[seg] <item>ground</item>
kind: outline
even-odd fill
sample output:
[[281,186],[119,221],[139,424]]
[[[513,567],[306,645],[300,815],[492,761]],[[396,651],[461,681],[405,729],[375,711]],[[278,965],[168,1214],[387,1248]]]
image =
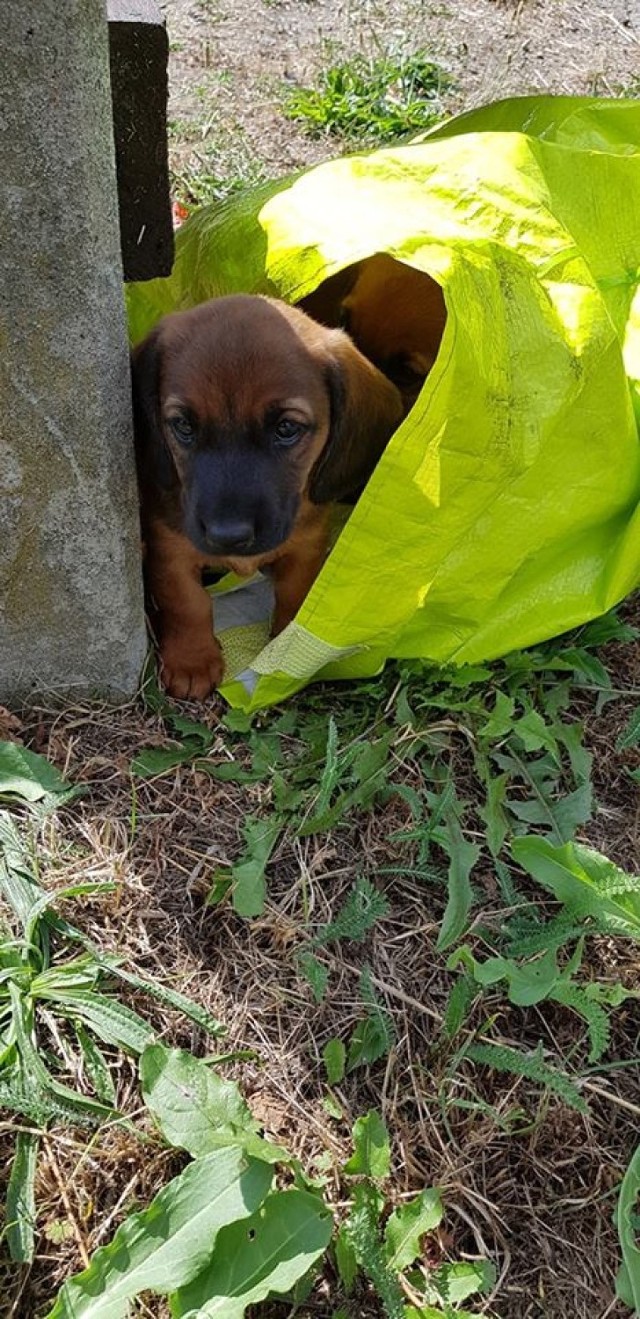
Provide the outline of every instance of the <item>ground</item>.
[[425,49],[453,75],[456,86],[447,100],[452,109],[470,108],[504,96],[545,92],[616,96],[637,81],[640,55],[640,21],[634,0],[587,3],[583,0],[466,0],[462,3],[439,4],[416,0],[242,0],[167,0],[165,7],[170,39],[170,109],[173,168],[178,179],[199,172],[218,180],[277,176],[336,153],[335,141],[325,138],[314,142],[281,114],[282,88],[311,83],[323,67],[358,53],[374,56],[382,52]]
[[[390,1207],[432,1184],[441,1187],[447,1211],[442,1227],[425,1242],[423,1268],[450,1259],[491,1259],[497,1282],[473,1309],[494,1319],[623,1319],[629,1311],[613,1294],[620,1249],[612,1217],[619,1184],[637,1141],[640,1095],[636,1062],[638,1019],[636,999],[627,999],[612,1016],[612,1038],[599,1063],[588,1063],[584,1022],[556,1002],[518,1008],[499,990],[477,992],[461,1031],[448,1037],[444,1028],[454,976],[435,945],[446,902],[446,856],[417,830],[411,803],[433,791],[432,762],[449,766],[463,802],[466,838],[484,847],[483,801],[473,751],[478,720],[471,703],[416,717],[429,754],[405,754],[416,678],[391,671],[380,681],[311,694],[260,720],[254,735],[228,725],[220,702],[187,711],[209,732],[210,745],[200,758],[148,779],[131,771],[141,747],[175,750],[177,733],[166,716],[138,700],[119,710],[94,702],[24,711],[0,724],[0,734],[44,754],[87,793],[42,821],[17,811],[45,887],[106,880],[114,890],[66,902],[63,912],[105,952],[191,996],[226,1024],[225,1049],[254,1052],[231,1069],[258,1120],[312,1172],[324,1171],[328,1198],[341,1215],[348,1195],[341,1172],[355,1119],[372,1108],[382,1113],[392,1137],[392,1174],[383,1187]],[[309,84],[326,62],[386,49],[426,47],[456,79],[446,103],[454,111],[503,95],[543,91],[618,95],[637,80],[640,28],[633,4],[471,0],[463,4],[310,0],[171,0],[165,6],[171,46],[171,163],[177,197],[223,194],[234,179],[247,182],[299,168],[343,149],[334,139],[312,139],[280,113],[282,84]],[[120,1105],[149,1141],[110,1124],[88,1133],[56,1123],[44,1137],[36,1185],[39,1236],[33,1269],[0,1263],[0,1291],[11,1319],[43,1319],[60,1285],[182,1166],[183,1158],[160,1142],[140,1104],[135,1062],[108,1049]],[[623,736],[640,694],[640,662],[633,634],[618,632],[606,645],[582,649],[565,706],[552,704],[562,684],[552,665],[544,682],[533,673],[521,699],[542,712],[549,729],[584,723],[596,803],[579,835],[629,871],[637,870],[640,823],[633,773],[639,757]],[[251,923],[236,915],[227,897],[212,906],[204,899],[242,854],[245,820],[270,818],[277,795],[272,768],[255,765],[264,748],[287,772],[322,772],[330,714],[335,714],[344,757],[363,741],[389,735],[391,754],[383,792],[346,810],[336,824],[307,835],[302,825],[318,794],[311,778],[299,777],[301,803],[283,826],[269,863],[265,913]],[[528,909],[542,922],[556,911],[550,899],[526,883],[510,896],[485,847],[475,874],[474,952],[485,956],[515,913]],[[348,1040],[363,1015],[363,966],[389,1030],[388,1048],[374,1064],[353,1069],[329,1091],[321,1055],[327,1040]],[[471,1062],[466,1047],[487,1040],[530,1055],[541,1044],[546,1062],[573,1078],[589,1108],[581,1113],[541,1083]],[[382,1303],[364,1279],[348,1300],[328,1259],[299,1319],[329,1319],[338,1309],[350,1319],[383,1319]],[[313,944],[363,874],[384,894],[387,906],[364,938]],[[633,989],[640,970],[635,944],[600,933],[587,940],[586,979]],[[212,1047],[198,1027],[132,989],[124,999],[147,1017],[163,1040],[202,1053]],[[314,947],[329,977],[320,1003],[301,969],[300,955]],[[80,1091],[88,1084],[63,1031],[68,1069]],[[147,1297],[136,1311],[148,1319],[166,1319],[164,1302]],[[9,1169],[11,1122],[0,1124],[2,1167]],[[293,1309],[276,1303],[255,1314],[284,1319]],[[486,684],[490,709],[505,677],[501,672]],[[210,771],[239,765],[238,783]],[[628,624],[638,623],[637,601],[622,611]],[[425,683],[437,703],[440,688],[432,676]]]

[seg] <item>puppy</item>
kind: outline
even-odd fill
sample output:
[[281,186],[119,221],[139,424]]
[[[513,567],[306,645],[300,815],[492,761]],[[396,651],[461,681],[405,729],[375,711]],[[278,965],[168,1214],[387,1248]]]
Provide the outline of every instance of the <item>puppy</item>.
[[328,325],[340,325],[346,330],[361,352],[396,385],[402,395],[405,414],[413,406],[437,355],[446,319],[446,309],[441,289],[431,277],[384,253],[378,253],[332,276],[300,304],[305,311]]
[[163,682],[170,693],[179,698],[203,699],[223,679],[223,654],[213,633],[211,598],[202,585],[202,570],[208,566],[248,576],[270,564],[275,596],[274,636],[293,619],[322,565],[328,546],[328,504],[353,497],[362,489],[402,416],[402,401],[394,385],[360,353],[344,332],[317,324],[299,310],[265,297],[239,295],[224,297],[164,318],[132,355],[136,446],[147,579],[159,644]]

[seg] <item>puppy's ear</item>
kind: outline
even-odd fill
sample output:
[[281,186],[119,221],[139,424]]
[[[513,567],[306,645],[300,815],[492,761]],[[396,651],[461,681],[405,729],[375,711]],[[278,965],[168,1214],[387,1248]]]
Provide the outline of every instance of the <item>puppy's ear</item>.
[[308,494],[312,502],[319,504],[357,497],[368,480],[403,415],[402,399],[398,389],[359,352],[347,335],[338,330],[327,334],[328,359],[326,368],[331,408],[330,433],[324,449],[311,472]]
[[160,411],[160,379],[162,356],[160,327],[152,331],[133,351],[131,359],[135,446],[141,481],[150,482],[168,491],[177,482],[177,474],[165,440]]

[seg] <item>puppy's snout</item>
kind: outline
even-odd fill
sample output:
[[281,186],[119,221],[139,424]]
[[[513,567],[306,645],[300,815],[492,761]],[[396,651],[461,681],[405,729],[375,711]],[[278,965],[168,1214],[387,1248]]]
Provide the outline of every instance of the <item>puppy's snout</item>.
[[243,553],[251,549],[255,539],[255,528],[252,522],[245,520],[230,520],[214,519],[202,524],[204,538],[213,553]]

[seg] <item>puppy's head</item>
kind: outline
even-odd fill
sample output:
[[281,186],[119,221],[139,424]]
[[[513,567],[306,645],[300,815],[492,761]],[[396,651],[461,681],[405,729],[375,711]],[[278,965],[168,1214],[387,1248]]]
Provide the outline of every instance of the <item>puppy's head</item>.
[[289,538],[303,496],[320,503],[352,496],[364,485],[402,415],[401,400],[394,386],[363,357],[341,331],[324,329],[298,310],[267,298],[239,295],[219,299],[165,318],[133,354],[134,404],[139,467],[143,492],[172,508],[182,530],[202,554],[211,557],[257,556],[271,552]]

